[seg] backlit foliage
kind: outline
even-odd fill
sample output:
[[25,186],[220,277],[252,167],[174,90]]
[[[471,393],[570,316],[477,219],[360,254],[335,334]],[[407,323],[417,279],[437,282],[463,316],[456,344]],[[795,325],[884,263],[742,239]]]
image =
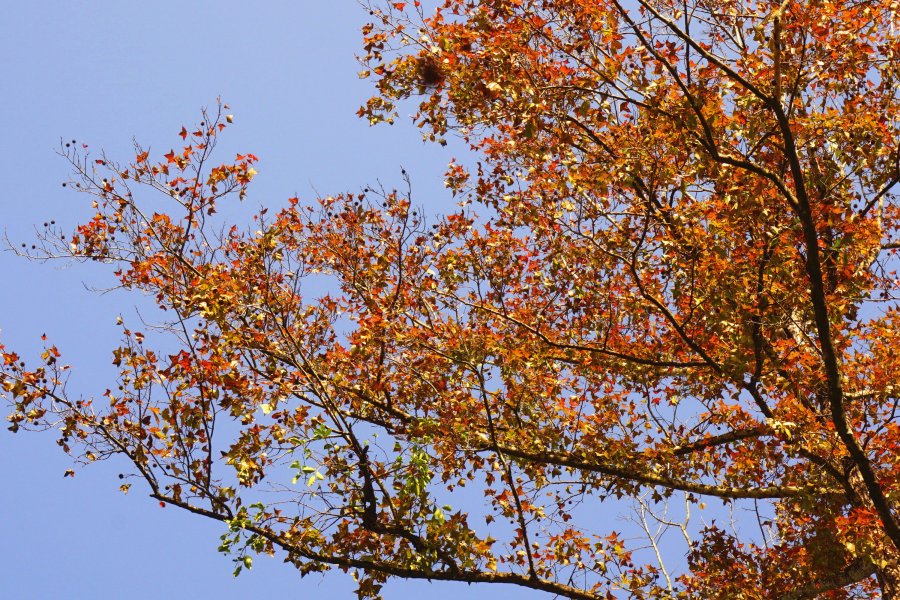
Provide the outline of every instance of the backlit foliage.
[[[30,257],[90,260],[114,266],[122,287],[154,296],[166,318],[157,326],[177,339],[177,353],[154,351],[129,324],[113,356],[122,377],[105,394],[81,400],[66,392],[66,368],[54,346],[32,367],[7,348],[1,380],[12,407],[11,430],[56,428],[63,448],[85,463],[121,454],[132,466],[123,490],[148,486],[154,499],[228,524],[220,549],[248,568],[254,553],[280,553],[304,574],[336,567],[354,573],[360,597],[376,597],[388,577],[513,584],[569,598],[900,598],[899,425],[900,348],[892,257],[900,213],[891,189],[898,180],[898,10],[894,1],[594,0],[448,0],[434,13],[411,1],[371,7],[360,64],[378,91],[358,113],[371,123],[394,122],[410,106],[426,140],[442,143],[457,134],[474,152],[449,166],[446,183],[462,210],[428,220],[412,202],[408,186],[321,198],[311,208],[294,198],[276,215],[260,214],[248,231],[221,225],[214,212],[244,195],[258,159],[249,153],[215,168],[209,156],[230,117],[206,112],[195,131],[181,130],[185,146],[156,160],[139,147],[130,165],[62,146],[75,169],[70,185],[93,198],[94,217],[70,235],[49,227]],[[137,199],[150,188],[164,195],[164,209]],[[699,526],[697,513],[708,502],[719,512]]]

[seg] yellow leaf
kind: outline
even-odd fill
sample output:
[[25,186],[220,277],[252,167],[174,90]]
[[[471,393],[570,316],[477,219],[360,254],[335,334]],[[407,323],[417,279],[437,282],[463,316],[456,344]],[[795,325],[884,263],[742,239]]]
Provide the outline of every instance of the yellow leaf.
[[126,494],[127,494],[132,484],[125,484],[121,486],[120,486],[119,490]]
[[227,122],[229,123],[233,123],[233,115],[227,115],[226,118]]

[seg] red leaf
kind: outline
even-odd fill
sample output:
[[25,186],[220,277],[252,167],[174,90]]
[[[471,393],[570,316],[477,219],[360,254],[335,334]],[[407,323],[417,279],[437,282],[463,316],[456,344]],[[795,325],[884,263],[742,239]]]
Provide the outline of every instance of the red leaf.
[[407,3],[393,3],[393,6],[398,10],[403,11]]
[[187,130],[183,127],[180,133],[178,134],[185,140],[188,134]]
[[165,508],[166,505],[165,502],[160,501],[159,503],[160,507]]

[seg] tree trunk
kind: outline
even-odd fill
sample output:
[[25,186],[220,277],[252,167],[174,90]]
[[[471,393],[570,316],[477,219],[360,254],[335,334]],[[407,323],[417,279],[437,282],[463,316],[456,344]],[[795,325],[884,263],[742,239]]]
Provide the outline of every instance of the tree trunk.
[[883,600],[900,600],[900,566],[895,565],[877,569],[876,572]]

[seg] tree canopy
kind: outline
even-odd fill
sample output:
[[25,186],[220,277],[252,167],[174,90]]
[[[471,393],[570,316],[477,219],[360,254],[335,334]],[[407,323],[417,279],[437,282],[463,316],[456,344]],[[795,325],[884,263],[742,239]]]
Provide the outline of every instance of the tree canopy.
[[[433,13],[413,1],[368,6],[361,77],[373,78],[377,93],[358,112],[372,123],[393,123],[410,104],[426,140],[444,144],[454,134],[473,149],[448,167],[445,184],[461,205],[458,213],[428,216],[412,200],[409,184],[325,197],[308,207],[294,197],[275,215],[262,211],[248,230],[225,225],[215,212],[244,197],[258,161],[251,153],[214,167],[213,148],[231,120],[222,104],[180,135],[186,146],[155,158],[141,147],[127,164],[65,144],[59,150],[75,167],[69,186],[93,199],[92,217],[71,233],[49,226],[26,257],[89,260],[114,267],[122,288],[151,295],[164,312],[154,329],[172,336],[177,352],[153,350],[127,322],[113,360],[121,376],[103,395],[73,396],[59,349],[49,344],[35,367],[4,347],[1,381],[11,407],[11,431],[57,429],[61,447],[84,463],[117,456],[130,466],[121,490],[146,489],[155,500],[224,523],[220,550],[233,556],[239,573],[259,553],[280,554],[303,574],[336,568],[354,573],[360,598],[376,597],[389,577],[517,585],[568,598],[900,598],[898,374],[900,370],[895,242],[900,214],[892,188],[900,178],[897,3],[888,1],[764,0],[448,0]],[[705,503],[725,519],[697,522]],[[619,514],[644,538],[624,534]]]

